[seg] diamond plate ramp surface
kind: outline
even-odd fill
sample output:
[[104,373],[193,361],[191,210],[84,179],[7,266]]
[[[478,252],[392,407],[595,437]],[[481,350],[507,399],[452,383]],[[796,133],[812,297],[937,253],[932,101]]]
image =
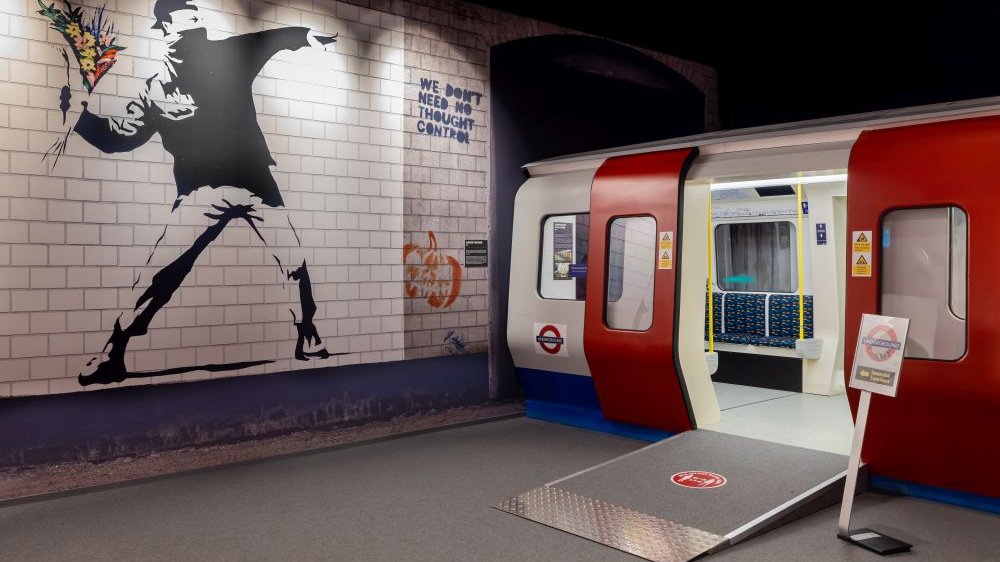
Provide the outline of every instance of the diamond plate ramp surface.
[[607,546],[657,562],[683,562],[698,556],[727,541],[724,537],[609,503],[565,491],[553,486],[543,486],[510,498],[492,506],[497,509],[598,542]]
[[[610,503],[719,535],[725,535],[845,471],[848,460],[846,456],[707,431],[696,430],[678,435],[635,453],[552,483],[563,490]],[[686,488],[673,483],[670,477],[676,473],[691,470],[711,471],[728,479],[724,486],[708,489]]]
[[[779,519],[842,475],[847,462],[846,456],[707,431],[690,431],[497,503],[492,507],[658,562],[689,560],[722,549]],[[726,477],[726,484],[713,488],[687,488],[674,483],[671,476],[683,471],[709,471]]]

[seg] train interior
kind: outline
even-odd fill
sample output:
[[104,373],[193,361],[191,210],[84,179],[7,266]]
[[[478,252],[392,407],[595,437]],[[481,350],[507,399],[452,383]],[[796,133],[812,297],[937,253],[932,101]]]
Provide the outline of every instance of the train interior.
[[[702,155],[692,166],[684,186],[683,276],[702,274],[701,286],[711,286],[711,293],[703,297],[695,290],[681,292],[681,307],[695,308],[703,299],[704,319],[699,326],[679,325],[680,332],[701,328],[705,351],[717,353],[711,380],[719,415],[715,417],[712,399],[690,392],[693,410],[700,413],[698,428],[840,454],[849,453],[853,424],[843,382],[844,230],[846,218],[846,154],[824,146],[819,156],[783,149],[759,150],[738,155]],[[684,378],[702,374],[696,355],[682,369]],[[807,340],[815,349],[808,353],[796,347],[796,340]],[[823,168],[803,168],[802,161],[815,165],[824,156]]]

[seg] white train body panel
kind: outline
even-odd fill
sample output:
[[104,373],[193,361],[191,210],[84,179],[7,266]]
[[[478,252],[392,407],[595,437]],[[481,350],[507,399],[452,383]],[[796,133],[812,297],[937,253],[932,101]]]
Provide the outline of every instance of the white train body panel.
[[[575,280],[553,280],[549,271],[540,276],[539,267],[547,255],[551,260],[552,244],[543,244],[543,222],[547,216],[589,213],[590,190],[596,167],[566,173],[533,177],[523,184],[516,195],[513,225],[512,254],[510,268],[510,293],[508,313],[507,340],[516,367],[587,376],[591,375],[583,349],[584,302],[569,298],[541,298],[539,292],[544,282],[548,294],[562,294],[570,298],[565,286],[575,284]],[[536,340],[535,324],[565,325],[567,329],[565,340],[565,353],[552,354],[541,351]],[[539,251],[542,247],[544,252],[540,261]]]

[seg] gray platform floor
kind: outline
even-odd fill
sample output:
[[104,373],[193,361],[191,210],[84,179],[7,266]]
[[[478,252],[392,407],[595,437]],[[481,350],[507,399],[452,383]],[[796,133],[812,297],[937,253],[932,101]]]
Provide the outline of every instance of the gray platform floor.
[[[257,561],[639,561],[632,556],[491,508],[494,502],[646,445],[630,440],[521,418],[420,435],[318,454],[221,469],[104,491],[0,509],[0,560]],[[924,501],[867,494],[862,496],[857,521],[864,524],[886,521],[917,545],[915,552],[897,558],[928,560],[986,560],[1000,551],[1000,517]],[[836,509],[829,509],[709,558],[723,560],[877,560],[875,556],[835,539]]]

